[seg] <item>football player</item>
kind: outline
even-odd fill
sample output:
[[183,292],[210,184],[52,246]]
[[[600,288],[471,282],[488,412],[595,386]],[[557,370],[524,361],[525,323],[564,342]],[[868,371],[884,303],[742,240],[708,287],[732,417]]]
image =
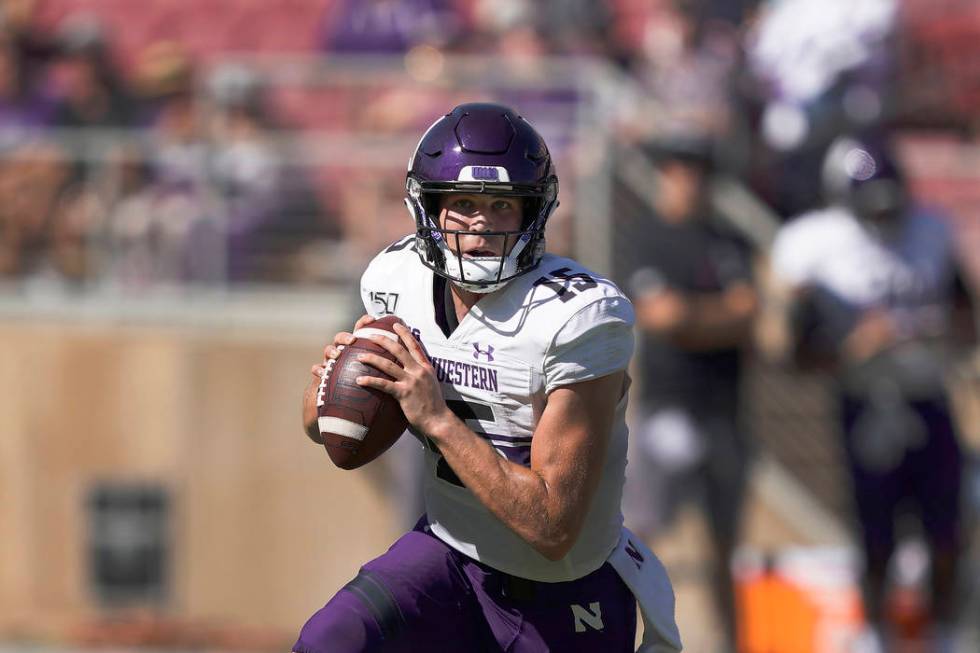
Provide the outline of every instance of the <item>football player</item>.
[[788,346],[799,364],[827,369],[836,376],[842,432],[866,562],[864,596],[870,626],[866,638],[872,651],[887,639],[887,569],[896,545],[900,516],[912,505],[931,553],[931,614],[938,649],[946,652],[955,611],[955,581],[961,543],[959,502],[963,461],[947,399],[944,376],[955,345],[972,345],[975,337],[970,296],[960,278],[951,231],[944,219],[910,201],[903,178],[886,141],[877,136],[847,137],[838,138],[829,149],[823,165],[824,188],[829,207],[800,216],[781,229],[772,248],[772,267],[787,307],[785,319]]
[[[626,370],[633,348],[633,308],[615,285],[573,261],[544,253],[545,225],[558,203],[558,180],[547,145],[531,125],[511,109],[496,104],[464,104],[435,122],[423,136],[408,164],[406,203],[415,223],[415,233],[392,244],[369,263],[360,287],[367,312],[355,329],[386,313],[404,321],[395,327],[401,341],[377,340],[401,365],[367,353],[361,357],[394,380],[360,377],[358,383],[395,396],[426,453],[425,516],[383,555],[369,563],[306,623],[293,649],[298,653],[441,650],[446,651],[632,651],[635,643],[636,605],[639,600],[645,627],[643,651],[680,651],[670,584],[660,562],[623,527],[620,506],[626,460]],[[304,403],[304,424],[313,440],[319,440],[311,392]],[[354,336],[338,333],[323,354],[332,359]],[[317,366],[311,386],[319,383]]]

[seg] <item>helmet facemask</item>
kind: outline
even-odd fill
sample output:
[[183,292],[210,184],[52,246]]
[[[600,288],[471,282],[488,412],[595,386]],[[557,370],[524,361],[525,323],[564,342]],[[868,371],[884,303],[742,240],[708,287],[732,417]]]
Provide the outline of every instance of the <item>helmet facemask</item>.
[[[406,204],[416,223],[416,248],[423,263],[435,272],[467,291],[481,294],[495,291],[511,280],[536,268],[545,250],[544,229],[547,221],[557,204],[557,180],[541,185],[493,184],[482,182],[421,182],[410,175],[407,184]],[[481,194],[518,198],[522,200],[524,215],[520,229],[512,231],[474,231],[462,229],[447,229],[440,224],[440,197],[450,193]],[[503,239],[502,256],[465,256],[460,244],[460,238],[468,235]]]

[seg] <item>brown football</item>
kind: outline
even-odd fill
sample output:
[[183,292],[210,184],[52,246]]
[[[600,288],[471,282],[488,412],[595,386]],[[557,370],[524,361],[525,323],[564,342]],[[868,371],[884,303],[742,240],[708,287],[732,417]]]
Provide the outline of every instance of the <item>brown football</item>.
[[356,382],[357,376],[375,376],[388,379],[392,378],[371,366],[357,360],[358,354],[366,352],[374,353],[397,363],[395,357],[367,337],[377,335],[399,339],[392,326],[398,320],[393,316],[386,316],[370,323],[354,332],[356,342],[343,348],[338,357],[327,362],[326,369],[318,389],[317,400],[318,427],[328,453],[333,463],[343,469],[355,469],[373,460],[389,448],[407,428],[408,423],[396,399],[379,390],[359,386]]

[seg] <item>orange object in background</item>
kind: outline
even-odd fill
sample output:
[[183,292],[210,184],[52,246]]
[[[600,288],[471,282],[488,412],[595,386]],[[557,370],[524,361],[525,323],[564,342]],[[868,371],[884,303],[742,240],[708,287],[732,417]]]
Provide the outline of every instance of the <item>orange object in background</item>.
[[738,650],[742,653],[847,653],[851,643],[864,626],[854,556],[849,552],[837,549],[799,549],[768,556],[747,552],[740,553],[735,563],[738,623]]

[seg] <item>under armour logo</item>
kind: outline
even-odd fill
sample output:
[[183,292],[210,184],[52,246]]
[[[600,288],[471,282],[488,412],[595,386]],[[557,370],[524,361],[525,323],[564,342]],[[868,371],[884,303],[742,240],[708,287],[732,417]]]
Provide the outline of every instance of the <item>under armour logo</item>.
[[473,358],[480,361],[480,356],[485,356],[487,362],[491,362],[494,360],[493,353],[495,348],[491,345],[487,346],[486,350],[481,350],[479,343],[472,343],[474,349]]
[[576,604],[571,604],[571,608],[574,620],[575,630],[578,633],[586,632],[586,626],[599,631],[604,630],[604,624],[602,619],[600,602],[591,602],[588,609]]

